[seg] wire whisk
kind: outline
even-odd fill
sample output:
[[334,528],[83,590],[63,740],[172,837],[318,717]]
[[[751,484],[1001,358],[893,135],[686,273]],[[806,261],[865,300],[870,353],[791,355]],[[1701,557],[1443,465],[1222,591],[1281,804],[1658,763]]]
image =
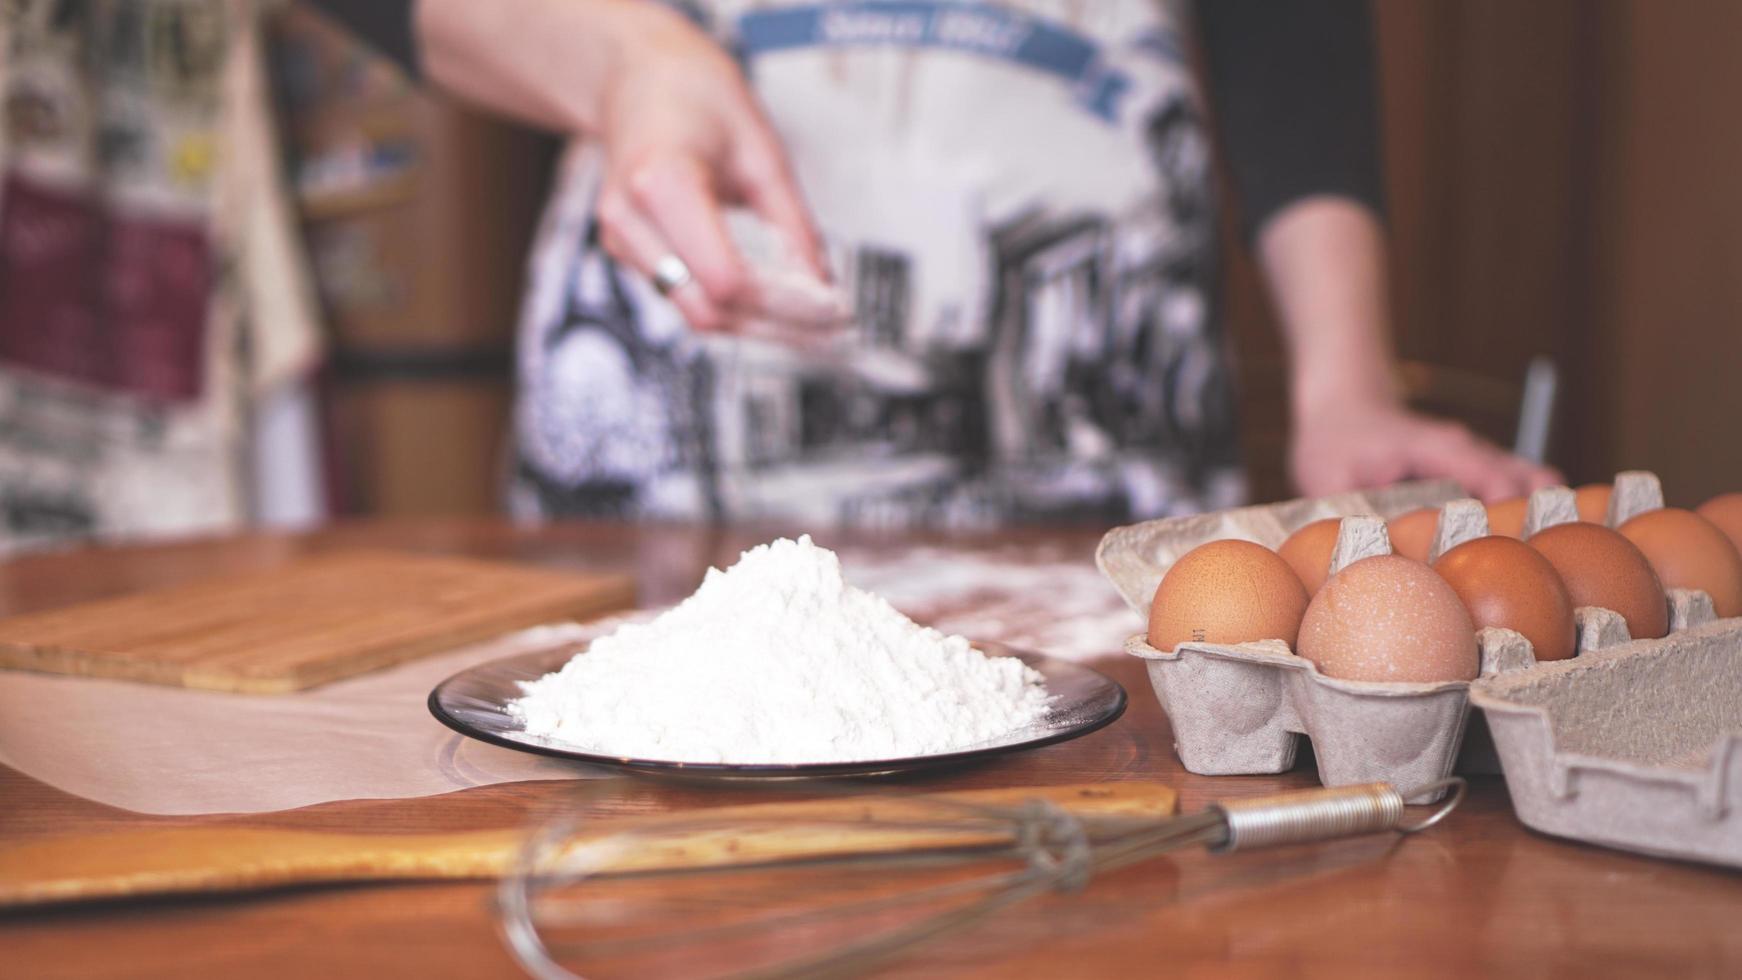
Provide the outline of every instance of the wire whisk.
[[[1414,833],[1440,822],[1462,801],[1466,784],[1453,777],[1403,792],[1385,783],[1293,792],[1211,805],[1199,813],[1175,816],[1080,805],[1036,796],[1001,805],[951,797],[860,794],[825,797],[825,804],[776,804],[667,818],[625,831],[592,829],[590,820],[572,811],[538,829],[499,888],[497,906],[506,943],[525,969],[538,978],[633,976],[830,977],[857,974],[931,939],[959,931],[1044,892],[1081,892],[1099,875],[1195,845],[1222,853],[1382,832]],[[1449,789],[1452,794],[1422,819],[1406,824],[1405,799],[1431,797]]]

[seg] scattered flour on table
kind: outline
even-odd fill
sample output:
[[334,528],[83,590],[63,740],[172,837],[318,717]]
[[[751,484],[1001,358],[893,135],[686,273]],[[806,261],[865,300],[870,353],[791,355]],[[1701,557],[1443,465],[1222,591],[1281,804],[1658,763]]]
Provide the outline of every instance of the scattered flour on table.
[[1147,615],[1133,611],[1096,567],[1090,554],[1048,546],[1008,546],[991,550],[938,547],[862,550],[842,554],[854,581],[888,599],[893,605],[941,630],[998,641],[1069,660],[1122,659],[1125,639],[1146,628]]
[[625,624],[549,676],[523,684],[524,696],[509,705],[528,733],[605,755],[688,762],[741,763],[845,762],[897,758],[973,746],[1042,719],[1049,701],[1040,675],[1014,658],[985,656],[965,640],[912,622],[881,597],[845,583],[837,556],[804,537],[753,547],[728,571],[710,570],[693,596],[649,622]]

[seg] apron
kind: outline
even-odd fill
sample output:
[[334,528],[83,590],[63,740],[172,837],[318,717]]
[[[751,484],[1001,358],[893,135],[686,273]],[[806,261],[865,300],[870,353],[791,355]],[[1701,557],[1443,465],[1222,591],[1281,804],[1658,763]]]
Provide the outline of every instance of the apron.
[[722,0],[683,7],[737,57],[783,142],[855,313],[853,356],[821,359],[757,341],[695,335],[649,284],[603,252],[591,211],[599,179],[597,147],[574,147],[534,248],[521,332],[511,509],[522,517],[600,516],[700,520],[774,520],[828,526],[975,528],[1022,522],[1123,521],[1233,506],[1243,495],[1225,345],[1215,320],[1215,218],[1209,144],[1175,9],[1149,0],[793,3]]

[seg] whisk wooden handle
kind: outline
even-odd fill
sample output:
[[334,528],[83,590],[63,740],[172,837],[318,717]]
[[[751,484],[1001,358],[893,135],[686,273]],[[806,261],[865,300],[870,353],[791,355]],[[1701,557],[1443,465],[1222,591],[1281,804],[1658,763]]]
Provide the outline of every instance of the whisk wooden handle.
[[[240,892],[295,885],[343,882],[490,878],[506,871],[526,836],[522,829],[451,833],[367,834],[223,826],[180,826],[0,842],[0,908],[135,896],[201,892]],[[993,789],[875,799],[841,797],[761,803],[600,820],[588,825],[599,834],[707,819],[715,822],[846,819],[850,816],[911,813],[911,807],[944,800],[990,806],[1006,806],[1043,798],[1078,816],[1157,818],[1175,813],[1175,791],[1157,782],[1116,783]],[[662,867],[716,866],[741,861],[828,853],[840,846],[818,834],[763,835],[750,839],[699,828],[666,835],[656,856]],[[853,847],[897,851],[934,844],[940,833],[919,826],[854,837]]]

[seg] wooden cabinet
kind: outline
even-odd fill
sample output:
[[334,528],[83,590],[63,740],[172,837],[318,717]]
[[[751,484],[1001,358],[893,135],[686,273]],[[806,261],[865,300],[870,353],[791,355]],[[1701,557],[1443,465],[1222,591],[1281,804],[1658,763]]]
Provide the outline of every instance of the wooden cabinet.
[[286,135],[307,244],[330,331],[329,369],[323,378],[336,514],[490,513],[499,510],[512,380],[512,350],[526,254],[548,185],[554,142],[409,83],[395,69],[310,11],[292,6],[281,16],[275,38]]
[[1602,4],[1603,124],[1595,131],[1597,252],[1591,273],[1590,337],[1605,372],[1590,409],[1599,459],[1607,466],[1645,467],[1660,473],[1670,502],[1691,506],[1719,492],[1742,490],[1742,444],[1735,432],[1742,415],[1742,131],[1733,109],[1742,89],[1742,5],[1729,0],[1630,1]]

